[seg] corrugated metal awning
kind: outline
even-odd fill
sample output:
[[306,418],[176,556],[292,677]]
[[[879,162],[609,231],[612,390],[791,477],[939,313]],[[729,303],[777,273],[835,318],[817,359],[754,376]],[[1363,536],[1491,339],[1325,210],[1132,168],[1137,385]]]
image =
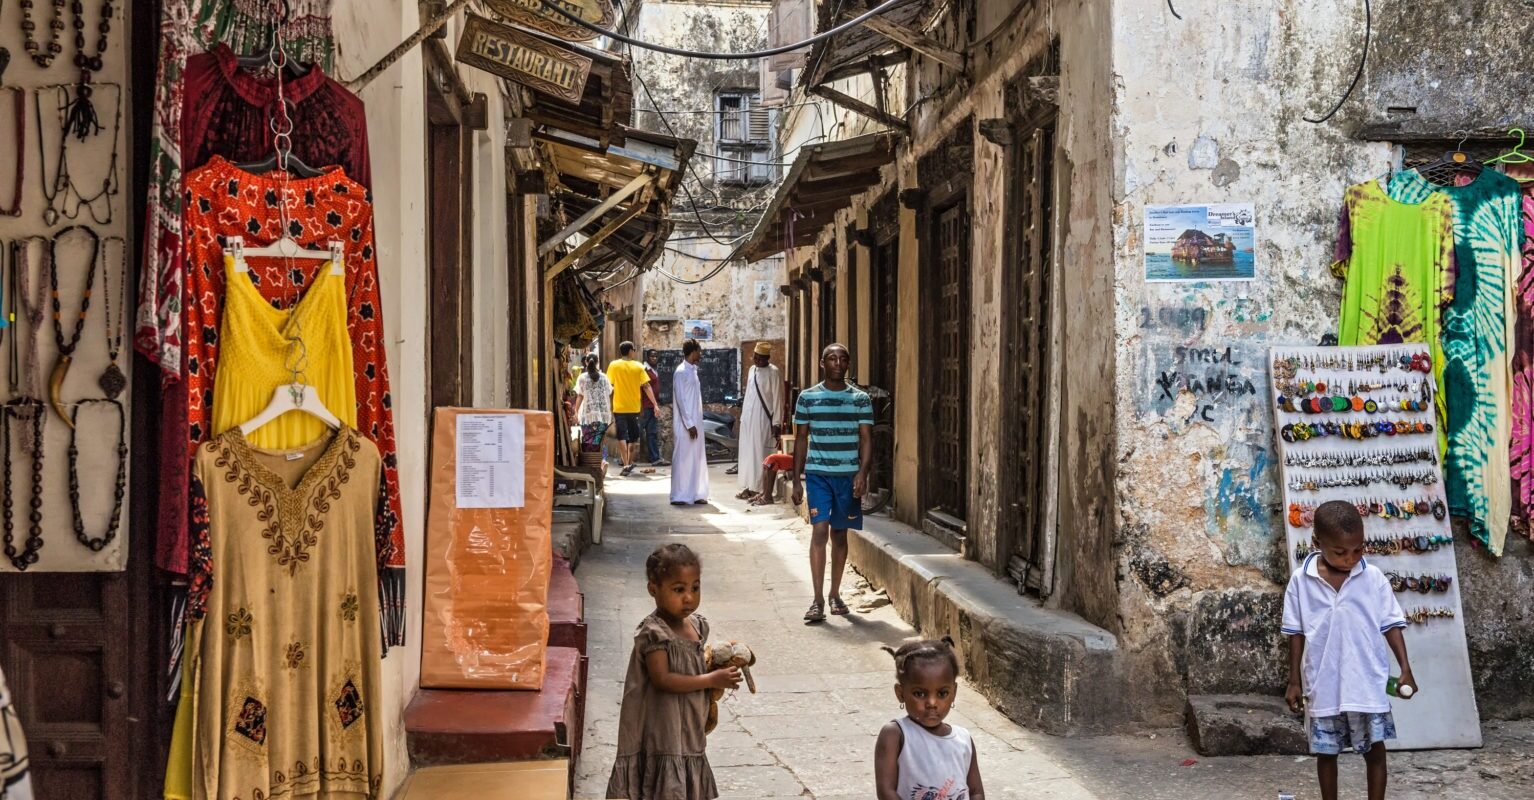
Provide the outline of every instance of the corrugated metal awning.
[[854,197],[880,181],[880,168],[894,161],[898,134],[882,132],[829,143],[805,146],[799,153],[747,243],[741,249],[741,254],[747,261],[756,261],[789,249],[811,244],[822,229],[833,222],[836,213],[850,206]]

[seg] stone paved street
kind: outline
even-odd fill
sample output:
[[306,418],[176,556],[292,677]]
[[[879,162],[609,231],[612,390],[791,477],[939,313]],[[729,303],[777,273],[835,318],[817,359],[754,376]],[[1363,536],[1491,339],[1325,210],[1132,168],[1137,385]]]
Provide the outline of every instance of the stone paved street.
[[[750,510],[732,498],[739,488],[718,466],[712,472],[715,502],[709,506],[674,508],[667,503],[667,472],[608,480],[609,502],[603,543],[588,550],[575,573],[586,597],[591,658],[585,742],[576,792],[577,798],[602,798],[614,754],[622,684],[635,625],[654,608],[645,590],[643,560],[657,544],[678,539],[698,551],[704,563],[702,614],[710,620],[713,638],[746,641],[758,655],[756,696],[742,690],[721,704],[721,725],[709,738],[709,754],[723,797],[774,800],[782,798],[872,798],[872,755],[877,729],[900,713],[892,694],[893,662],[879,647],[916,635],[887,605],[860,614],[860,605],[877,602],[868,591],[843,591],[855,614],[808,627],[800,619],[811,597],[805,556],[809,529],[783,507]],[[1274,798],[1282,788],[1301,798],[1316,798],[1312,762],[1291,757],[1200,758],[1189,749],[1179,730],[1095,738],[1061,739],[1020,728],[990,707],[977,693],[962,689],[951,720],[970,729],[977,743],[988,797],[1048,800],[1071,798]],[[1393,755],[1391,798],[1506,800],[1534,797],[1534,723],[1487,725],[1487,747],[1481,750]],[[1343,765],[1343,788],[1362,797],[1362,760]],[[849,589],[860,582],[849,572]]]

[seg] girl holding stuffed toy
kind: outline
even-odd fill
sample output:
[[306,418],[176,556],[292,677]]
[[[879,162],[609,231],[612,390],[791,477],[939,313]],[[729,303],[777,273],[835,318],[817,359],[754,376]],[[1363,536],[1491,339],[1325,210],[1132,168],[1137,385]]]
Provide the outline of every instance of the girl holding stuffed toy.
[[895,658],[897,682],[894,695],[908,714],[885,725],[877,739],[874,757],[877,800],[983,800],[984,793],[974,745],[968,730],[945,722],[956,698],[959,665],[949,637],[936,641],[928,640],[909,643],[896,650],[886,648]]
[[711,800],[719,795],[706,754],[706,727],[711,689],[734,689],[741,683],[741,671],[733,667],[709,671],[705,669],[704,646],[709,629],[706,619],[695,613],[701,602],[701,562],[687,546],[675,543],[657,548],[646,561],[647,588],[657,607],[638,627],[626,677],[620,716],[617,755],[605,797],[633,800]]

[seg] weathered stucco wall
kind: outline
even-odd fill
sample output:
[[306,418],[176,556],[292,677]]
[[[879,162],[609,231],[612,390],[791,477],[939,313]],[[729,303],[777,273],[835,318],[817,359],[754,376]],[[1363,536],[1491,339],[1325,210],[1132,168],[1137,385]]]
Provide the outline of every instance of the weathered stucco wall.
[[[1349,138],[1360,122],[1386,113],[1357,97],[1329,124],[1313,125],[1300,119],[1325,113],[1351,80],[1362,35],[1362,9],[1335,9],[1331,3],[1270,0],[1227,5],[1219,18],[1175,20],[1161,3],[1119,3],[1113,24],[1113,135],[1120,146],[1114,172],[1114,227],[1117,443],[1117,536],[1112,558],[1121,597],[1115,630],[1143,676],[1187,693],[1279,692],[1287,673],[1277,623],[1286,568],[1270,410],[1266,406],[1266,350],[1274,344],[1313,344],[1335,328],[1340,287],[1327,270],[1343,189],[1389,171],[1391,148]],[[1527,715],[1534,626],[1508,600],[1530,596],[1526,542],[1497,562],[1466,546],[1459,547],[1467,626],[1483,715]],[[1159,284],[1144,281],[1142,216],[1146,204],[1250,201],[1257,207],[1257,279],[1249,283]],[[1440,50],[1414,60],[1408,83],[1448,94],[1464,49],[1437,37],[1443,21],[1433,14],[1409,23],[1378,8],[1374,20],[1394,32],[1381,36]],[[1451,127],[1473,128],[1527,109],[1499,107],[1497,91],[1448,113]],[[1407,33],[1402,26],[1422,26],[1421,35]]]
[[[1312,344],[1333,327],[1339,289],[1327,270],[1329,244],[1344,186],[1386,171],[1387,148],[1352,141],[1336,126],[1301,122],[1353,66],[1348,45],[1357,32],[1352,15],[1293,8],[1295,3],[1267,0],[1228,6],[1219,19],[1177,21],[1163,7],[1148,3],[1121,4],[1114,20],[1114,136],[1121,145],[1114,175],[1114,259],[1116,267],[1118,534],[1113,554],[1121,595],[1117,633],[1146,671],[1193,693],[1276,691],[1284,681],[1277,618],[1284,576],[1271,418],[1265,402],[1266,348],[1274,344]],[[1257,221],[1257,280],[1247,283],[1148,283],[1144,280],[1143,211],[1148,204],[1255,202]]]
[[[788,307],[776,289],[783,282],[781,260],[766,260],[752,265],[732,264],[707,281],[691,285],[672,281],[664,273],[694,281],[714,271],[732,252],[738,238],[748,233],[755,217],[749,212],[769,200],[774,185],[743,186],[717,181],[715,175],[740,166],[721,157],[736,157],[720,151],[716,138],[715,96],[719,91],[756,91],[760,75],[756,61],[691,59],[635,48],[635,70],[649,88],[636,88],[636,126],[698,141],[687,181],[688,191],[678,192],[671,214],[678,224],[655,270],[641,278],[642,307],[635,306],[636,334],[646,347],[679,348],[686,335],[676,323],[664,329],[642,323],[654,315],[713,321],[714,337],[704,347],[734,347],[744,340],[783,337]],[[648,2],[636,22],[635,36],[645,40],[698,51],[725,52],[759,49],[765,41],[768,4],[760,0],[710,0],[706,2]]]

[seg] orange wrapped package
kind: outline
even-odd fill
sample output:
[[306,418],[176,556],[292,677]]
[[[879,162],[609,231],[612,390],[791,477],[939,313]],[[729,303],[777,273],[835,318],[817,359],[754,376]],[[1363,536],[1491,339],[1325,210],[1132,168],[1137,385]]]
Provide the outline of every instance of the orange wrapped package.
[[543,681],[549,622],[546,602],[552,567],[551,526],[553,491],[554,420],[549,412],[491,409],[439,408],[435,410],[426,550],[421,686],[425,688],[540,689]]

